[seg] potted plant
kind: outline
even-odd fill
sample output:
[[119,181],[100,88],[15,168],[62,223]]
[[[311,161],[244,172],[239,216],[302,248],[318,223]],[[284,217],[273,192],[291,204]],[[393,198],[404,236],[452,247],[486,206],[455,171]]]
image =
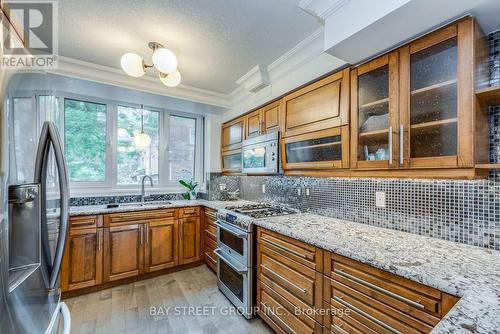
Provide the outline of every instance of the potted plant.
[[193,182],[192,178],[190,181],[186,181],[181,179],[179,182],[182,186],[188,189],[188,192],[182,194],[183,198],[187,200],[195,200],[197,197],[197,191],[195,190],[198,185],[198,182]]

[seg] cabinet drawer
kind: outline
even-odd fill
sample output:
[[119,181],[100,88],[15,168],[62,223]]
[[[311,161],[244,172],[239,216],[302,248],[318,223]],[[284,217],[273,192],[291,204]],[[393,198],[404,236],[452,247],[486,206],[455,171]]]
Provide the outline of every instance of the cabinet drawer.
[[325,274],[331,277],[333,281],[332,285],[341,284],[373,298],[378,301],[392,306],[400,311],[418,318],[432,325],[436,324],[442,313],[441,306],[442,293],[438,290],[367,265],[351,259],[335,254],[328,253],[325,257]]
[[85,216],[71,216],[70,219],[70,229],[85,228],[95,228],[102,227],[103,225],[103,217],[100,215],[89,215]]
[[323,267],[323,251],[320,249],[305,243],[279,234],[274,232],[259,228],[257,236],[258,244],[258,248],[263,246],[289,259],[299,263],[314,270],[321,272]]
[[205,238],[205,249],[209,249],[213,251],[213,250],[217,248],[217,244],[216,240],[212,239],[212,237],[211,236],[207,234],[207,232],[206,231]]
[[365,317],[370,318],[370,316],[375,319],[380,323],[387,324],[391,327],[396,329],[404,333],[427,333],[431,331],[433,327],[439,322],[439,318],[432,318],[432,315],[425,318],[429,323],[425,322],[413,316],[406,312],[401,311],[393,307],[392,304],[386,304],[340,283],[331,280],[333,281],[333,287],[331,287],[331,296],[329,302],[332,304],[339,303],[356,312],[362,315],[365,313],[370,315]]
[[212,239],[212,240],[217,241],[217,229],[215,226],[211,225],[206,225],[205,228],[205,236]]
[[[315,306],[315,297],[319,297],[321,301],[321,291],[317,295],[316,273],[314,270],[298,263],[291,261],[284,256],[270,250],[266,250],[265,247],[261,247],[261,252],[259,253],[258,268],[258,272],[259,278],[267,278],[273,284],[279,285],[301,301],[309,306]],[[321,288],[321,283],[318,287]]]
[[179,218],[194,217],[200,216],[200,207],[186,207],[184,208],[180,208],[179,211]]
[[378,334],[378,333],[363,323],[359,321],[352,317],[349,317],[350,313],[344,313],[347,309],[342,307],[336,308],[327,303],[326,302],[324,308],[326,313],[324,327],[325,325],[325,332],[329,334]]
[[171,218],[176,218],[176,209],[161,209],[159,210],[150,210],[127,212],[122,212],[118,213],[108,214],[104,216],[104,224],[107,228],[111,225],[133,223],[144,221],[148,222],[147,221],[152,219]]
[[213,224],[213,222],[217,220],[216,213],[216,211],[212,209],[208,208],[205,208],[204,210],[205,218],[206,222],[211,222],[209,223]]
[[315,333],[318,334],[322,333],[322,326],[312,318],[305,314],[300,312],[297,312],[294,305],[290,303],[279,294],[261,281],[257,281],[257,297],[259,309],[258,313],[262,319],[278,333],[299,334]]
[[217,270],[217,261],[215,257],[216,256],[215,253],[211,252],[205,252],[205,261],[208,266],[212,271],[216,272]]

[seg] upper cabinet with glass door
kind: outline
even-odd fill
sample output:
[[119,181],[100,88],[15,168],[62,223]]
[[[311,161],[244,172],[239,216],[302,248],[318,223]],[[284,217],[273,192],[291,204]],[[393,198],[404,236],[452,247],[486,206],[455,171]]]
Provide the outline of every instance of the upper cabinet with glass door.
[[397,167],[397,134],[396,130],[398,122],[398,52],[396,51],[359,66],[351,71],[351,96],[352,160],[353,168],[390,168]]
[[[400,163],[402,167],[419,168],[461,168],[474,167],[475,162],[485,160],[487,138],[480,139],[484,133],[476,131],[475,124],[484,118],[482,111],[476,109],[475,96],[475,81],[479,76],[474,65],[483,62],[475,58],[485,53],[475,45],[480,39],[480,31],[472,18],[466,18],[421,38],[400,49],[400,130],[403,135],[401,144],[402,152]],[[480,125],[487,128],[487,123]]]

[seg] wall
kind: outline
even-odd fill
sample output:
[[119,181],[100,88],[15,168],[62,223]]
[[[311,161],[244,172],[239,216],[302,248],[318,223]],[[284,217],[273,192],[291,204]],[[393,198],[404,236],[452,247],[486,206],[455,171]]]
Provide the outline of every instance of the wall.
[[[469,180],[465,181],[443,180],[420,180],[341,178],[319,178],[276,176],[232,176],[224,177],[219,174],[212,174],[209,183],[209,199],[217,199],[224,197],[219,190],[219,184],[224,183],[230,192],[240,188],[242,198],[257,201],[276,201],[291,205],[302,210],[337,218],[397,230],[493,249],[500,250],[500,172],[491,172],[489,180]],[[490,162],[500,162],[500,106],[490,107],[489,129],[490,133]],[[491,85],[500,85],[500,31],[489,35]],[[386,208],[375,207],[375,191],[386,191]],[[297,188],[310,188],[310,197],[297,195]],[[261,188],[266,184],[266,193],[262,194]]]

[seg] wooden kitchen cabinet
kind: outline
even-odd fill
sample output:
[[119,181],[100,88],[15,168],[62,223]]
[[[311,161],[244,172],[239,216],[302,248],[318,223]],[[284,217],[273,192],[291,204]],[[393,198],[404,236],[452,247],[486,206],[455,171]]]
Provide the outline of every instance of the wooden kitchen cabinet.
[[278,100],[250,113],[246,115],[246,139],[269,133],[280,130],[280,101]]
[[322,130],[349,124],[349,100],[350,70],[347,68],[298,90],[284,97],[281,104],[283,109],[282,113],[284,137],[294,136],[310,132]]
[[378,168],[399,168],[398,160],[399,150],[399,52],[395,51],[355,68],[351,72],[351,167],[363,169]]
[[253,112],[252,112],[246,116],[246,139],[258,136],[263,134],[264,133],[263,126],[263,121],[262,112],[260,109]]
[[349,168],[349,126],[343,126],[284,138],[281,142],[282,146],[282,165],[284,170],[334,169],[339,168]]
[[104,282],[108,282],[131,277],[144,273],[144,224],[127,224],[129,225],[114,226],[104,229]]
[[241,148],[236,150],[226,151],[221,152],[221,160],[222,172],[226,174],[238,174],[242,172],[242,152]]
[[200,217],[192,217],[190,218],[185,218],[179,219],[179,264],[186,264],[196,262],[201,259],[200,245],[201,225],[200,221]]
[[216,217],[216,211],[209,208],[205,208],[204,215],[204,259],[206,263],[209,268],[216,272],[217,262],[217,256],[214,251],[217,247],[217,226],[215,225]]
[[170,268],[178,265],[178,221],[175,219],[169,218],[171,219],[160,219],[152,221],[144,225],[145,235],[145,272],[150,272]]
[[400,132],[402,136],[400,163],[404,168],[473,168],[475,164],[488,161],[488,142],[487,127],[487,111],[479,107],[475,95],[476,87],[481,80],[481,74],[477,67],[484,63],[486,52],[482,44],[483,34],[474,19],[468,17],[423,37],[399,49],[400,51]]
[[221,132],[221,151],[233,150],[241,148],[242,141],[244,140],[246,119],[245,117],[241,117],[228,123],[223,124]]
[[[64,256],[61,273],[61,285],[62,291],[70,291],[94,286],[102,283],[103,246],[103,228],[98,228],[78,228],[70,229],[65,247]],[[89,220],[87,216],[76,219],[70,219],[70,225],[74,222],[82,223],[85,221],[89,223],[93,221],[92,216]]]
[[402,333],[429,333],[457,302],[458,298],[435,289],[349,258],[324,250],[295,239],[258,227],[257,232],[257,301],[259,316],[278,333],[318,333],[322,330],[326,333],[338,334],[355,333],[385,334]]

